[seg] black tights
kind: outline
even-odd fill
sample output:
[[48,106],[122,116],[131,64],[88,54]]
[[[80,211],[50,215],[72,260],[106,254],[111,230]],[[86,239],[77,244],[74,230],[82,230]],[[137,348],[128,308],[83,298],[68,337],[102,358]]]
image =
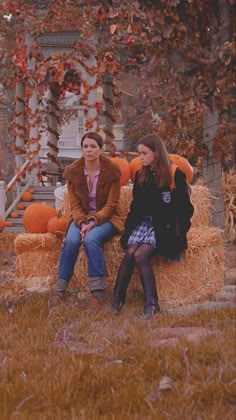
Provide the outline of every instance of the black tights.
[[156,289],[155,278],[153,270],[151,264],[151,258],[155,253],[155,249],[152,245],[148,244],[144,244],[138,245],[132,244],[128,246],[125,254],[120,266],[116,280],[113,297],[113,307],[119,310],[125,302],[126,293],[133,271],[135,263],[137,267],[140,275],[142,285],[144,292],[144,313],[150,314],[153,313],[154,306],[158,311],[158,297]]
[[128,246],[125,254],[120,266],[118,273],[118,277],[121,278],[126,279],[127,283],[128,283],[131,277],[135,263],[137,267],[139,272],[139,273],[142,278],[154,278],[154,273],[150,263],[151,259],[155,253],[155,249],[152,245],[148,244],[142,244],[140,245],[132,244]]

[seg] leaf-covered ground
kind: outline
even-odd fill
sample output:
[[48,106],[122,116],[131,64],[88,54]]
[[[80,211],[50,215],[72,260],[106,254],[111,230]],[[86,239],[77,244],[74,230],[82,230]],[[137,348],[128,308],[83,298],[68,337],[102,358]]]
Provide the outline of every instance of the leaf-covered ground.
[[[109,311],[112,290],[108,290],[106,303],[102,309],[96,313],[86,309],[86,295],[68,294],[66,305],[49,315],[48,308],[48,295],[28,295],[8,302],[2,301],[0,307],[0,420],[10,419],[31,420],[94,419],[204,419],[235,419],[236,411],[236,313],[233,298],[229,302],[222,300],[223,306],[218,308],[194,309],[185,313],[181,311],[163,312],[150,321],[144,321],[140,315],[142,307],[142,291],[128,292],[127,304],[119,317],[113,317]],[[14,253],[1,252],[0,278],[2,283],[14,280]],[[232,272],[235,261],[235,247],[227,249],[226,270],[225,283],[229,287],[235,284]]]

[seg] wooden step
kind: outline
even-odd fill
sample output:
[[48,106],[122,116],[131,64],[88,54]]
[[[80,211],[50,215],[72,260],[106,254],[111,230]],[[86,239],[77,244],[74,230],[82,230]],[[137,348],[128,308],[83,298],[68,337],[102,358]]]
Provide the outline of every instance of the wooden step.
[[12,225],[14,226],[8,227],[7,226],[4,228],[4,232],[20,232],[24,233],[25,231],[24,227],[23,226],[23,225],[16,226]]

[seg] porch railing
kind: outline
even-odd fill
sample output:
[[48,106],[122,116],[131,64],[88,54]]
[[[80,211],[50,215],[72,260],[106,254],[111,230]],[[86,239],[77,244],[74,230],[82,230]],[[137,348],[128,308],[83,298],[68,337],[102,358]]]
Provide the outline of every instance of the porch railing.
[[[26,160],[20,169],[20,172],[26,170],[25,183],[25,185],[21,185],[21,183],[18,179],[18,174],[15,175],[7,185],[6,185],[4,181],[0,180],[0,216],[5,220],[9,215],[15,207],[18,202],[20,201],[22,193],[27,190],[32,183],[34,178],[34,176],[30,173],[32,172],[27,171],[27,167],[31,161],[27,160]],[[7,209],[7,205],[8,207],[7,196],[15,184],[14,194],[14,198],[8,208]]]

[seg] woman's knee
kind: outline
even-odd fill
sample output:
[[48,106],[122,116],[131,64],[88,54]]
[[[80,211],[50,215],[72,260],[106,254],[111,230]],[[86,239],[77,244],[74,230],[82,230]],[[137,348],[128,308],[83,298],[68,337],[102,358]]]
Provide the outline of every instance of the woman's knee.
[[136,247],[129,246],[131,247],[128,247],[125,253],[124,258],[127,261],[132,261],[134,259],[134,255],[135,253]]
[[138,248],[135,252],[134,254],[135,262],[138,265],[140,265],[149,260],[150,259],[146,257],[148,256],[142,252],[143,251]]
[[87,235],[84,240],[83,242],[85,250],[86,249],[88,249],[92,247],[100,247],[102,246],[99,240],[93,235],[94,236],[90,235]]
[[76,248],[78,247],[79,249],[80,243],[80,238],[71,238],[69,237],[64,239],[63,247],[70,248]]

